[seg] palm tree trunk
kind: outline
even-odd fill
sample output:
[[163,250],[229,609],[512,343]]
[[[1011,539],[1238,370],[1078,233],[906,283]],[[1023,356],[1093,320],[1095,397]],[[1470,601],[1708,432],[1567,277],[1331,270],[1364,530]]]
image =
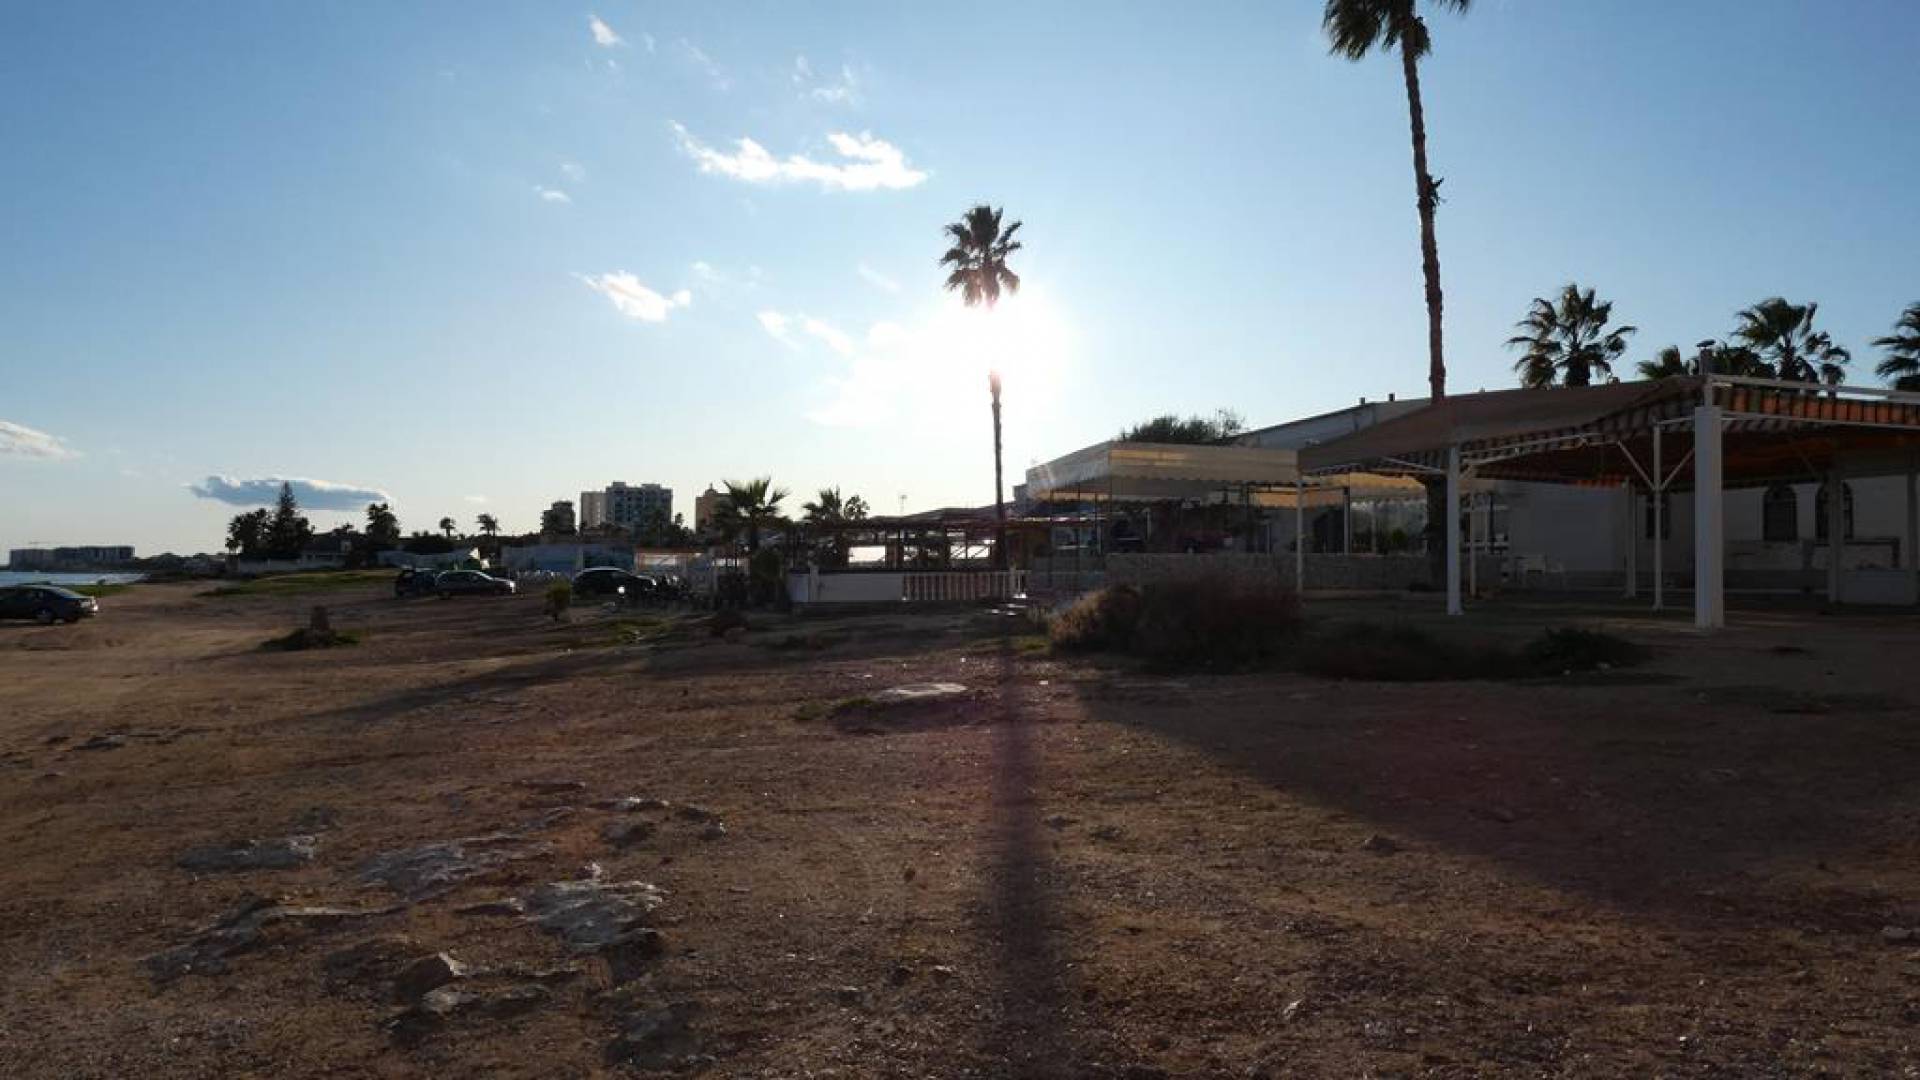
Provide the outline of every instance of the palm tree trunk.
[[1437,204],[1437,188],[1428,171],[1425,127],[1416,56],[1403,46],[1401,53],[1408,100],[1413,158],[1421,232],[1421,244],[1426,306],[1428,313],[1430,394],[1436,402],[1445,397],[1446,371],[1444,361],[1442,324],[1443,303],[1435,229],[1435,212]]
[[[1428,171],[1424,117],[1416,56],[1404,46],[1400,49],[1409,108],[1410,129],[1421,232],[1422,261],[1428,319],[1430,397],[1436,404],[1445,398],[1446,375],[1443,344],[1443,303],[1435,230],[1437,188]],[[1444,563],[1444,530],[1456,508],[1448,507],[1443,484],[1430,477],[1425,482],[1427,513],[1427,552],[1430,571],[1438,583]]]
[[996,525],[995,566],[1004,569],[1008,565],[1006,547],[1006,515],[1003,494],[1001,381],[998,371],[991,371],[990,376],[990,387],[992,406]]

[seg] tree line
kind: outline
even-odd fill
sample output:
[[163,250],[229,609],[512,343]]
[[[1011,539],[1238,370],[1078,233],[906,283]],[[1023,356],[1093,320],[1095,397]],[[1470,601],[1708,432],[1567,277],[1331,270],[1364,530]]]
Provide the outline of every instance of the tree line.
[[[438,521],[438,532],[418,530],[403,538],[399,519],[387,502],[370,503],[364,510],[365,526],[360,531],[344,524],[326,533],[318,533],[303,512],[289,483],[283,483],[274,508],[260,508],[237,515],[229,521],[225,546],[228,552],[248,560],[294,560],[323,539],[329,541],[325,550],[346,555],[350,561],[369,561],[381,551],[403,549],[420,554],[455,551],[458,529],[454,518],[444,517]],[[501,529],[496,517],[484,512],[475,518],[478,534],[496,540]]]
[[[1703,364],[1714,373],[1834,386],[1843,382],[1853,354],[1816,325],[1818,303],[1795,303],[1775,295],[1736,313],[1734,327],[1724,337],[1700,341],[1692,358],[1670,344],[1636,365],[1639,377],[1653,379],[1699,375]],[[1595,290],[1570,281],[1555,298],[1536,297],[1507,345],[1523,352],[1513,366],[1523,387],[1582,386],[1615,379],[1614,368],[1622,361],[1636,326],[1612,323],[1614,303],[1597,299]],[[1873,340],[1872,346],[1884,351],[1875,373],[1898,390],[1920,390],[1920,301],[1907,307],[1895,324],[1893,333]]]

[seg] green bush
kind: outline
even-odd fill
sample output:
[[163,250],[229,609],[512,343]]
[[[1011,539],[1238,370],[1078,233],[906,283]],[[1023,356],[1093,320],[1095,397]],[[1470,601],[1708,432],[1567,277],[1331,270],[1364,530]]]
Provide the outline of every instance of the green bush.
[[1509,672],[1513,664],[1512,656],[1490,647],[1474,647],[1439,639],[1419,627],[1360,622],[1331,625],[1303,640],[1291,659],[1296,670],[1325,678],[1399,682],[1461,680],[1495,677]]
[[552,620],[559,621],[572,605],[573,591],[570,582],[563,580],[556,580],[548,585],[545,594],[545,602],[546,610]]
[[1528,665],[1542,674],[1591,671],[1606,668],[1633,666],[1648,658],[1648,650],[1641,645],[1604,632],[1576,627],[1559,627],[1546,630],[1523,648],[1521,655]]
[[1052,621],[1049,634],[1054,645],[1064,650],[1096,650],[1128,652],[1157,664],[1184,668],[1233,669],[1280,655],[1301,627],[1297,595],[1277,581],[1238,581],[1220,577],[1201,577],[1179,581],[1150,583],[1141,587],[1115,586],[1089,593]]

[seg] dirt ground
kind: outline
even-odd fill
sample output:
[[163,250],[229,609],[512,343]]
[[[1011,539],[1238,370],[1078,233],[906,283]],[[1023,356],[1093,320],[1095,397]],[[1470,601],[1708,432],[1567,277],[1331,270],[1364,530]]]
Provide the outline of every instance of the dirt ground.
[[[11,1077],[597,1076],[655,1072],[734,1077],[1920,1076],[1920,623],[1911,617],[1736,612],[1734,629],[1713,638],[1619,607],[1585,615],[1656,650],[1646,668],[1535,683],[1342,684],[1289,675],[1177,676],[1048,654],[1017,619],[977,610],[757,622],[740,640],[689,636],[587,610],[550,624],[536,598],[397,601],[375,589],[326,595],[336,627],[365,634],[355,647],[277,654],[258,645],[303,623],[311,596],[203,598],[197,586],[149,585],[104,600],[102,617],[74,627],[0,626],[0,1075]],[[607,909],[621,942],[602,948],[535,922],[545,897],[629,881],[658,886],[657,910]],[[278,867],[222,871],[188,853],[245,840],[297,852]],[[1468,616],[1475,633],[1519,635],[1569,613],[1509,604]],[[857,703],[888,687],[934,680],[965,684],[964,696],[889,709]],[[421,889],[381,882],[397,851],[455,868]],[[1432,621],[1432,597],[1309,606]],[[444,951],[466,974],[423,996],[434,966],[414,962]]]

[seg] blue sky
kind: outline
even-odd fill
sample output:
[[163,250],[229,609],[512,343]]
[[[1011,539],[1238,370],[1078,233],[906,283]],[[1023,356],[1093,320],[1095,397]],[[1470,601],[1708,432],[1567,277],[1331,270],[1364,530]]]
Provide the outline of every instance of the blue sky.
[[[217,549],[227,520],[267,476],[323,480],[340,505],[387,492],[409,529],[487,511],[524,530],[548,502],[615,479],[669,483],[684,514],[707,482],[768,472],[800,497],[833,483],[887,511],[991,500],[986,364],[1006,365],[1009,483],[1031,462],[1070,450],[1153,413],[1233,407],[1257,425],[1425,386],[1426,354],[1404,96],[1395,63],[1330,59],[1318,31],[1318,3],[982,5],[942,18],[923,5],[603,3],[8,4],[0,18],[0,508],[0,544],[132,542],[144,551]],[[1868,346],[1919,293],[1919,12],[1906,2],[1546,4],[1481,0],[1467,18],[1434,17],[1435,52],[1423,69],[1434,172],[1446,179],[1439,231],[1454,392],[1513,385],[1504,339],[1531,299],[1577,277],[1641,328],[1632,355],[1727,332],[1737,309],[1772,294],[1821,302],[1821,321],[1870,369]],[[980,326],[940,295],[941,226],[981,199],[1025,221],[1024,292]]]

